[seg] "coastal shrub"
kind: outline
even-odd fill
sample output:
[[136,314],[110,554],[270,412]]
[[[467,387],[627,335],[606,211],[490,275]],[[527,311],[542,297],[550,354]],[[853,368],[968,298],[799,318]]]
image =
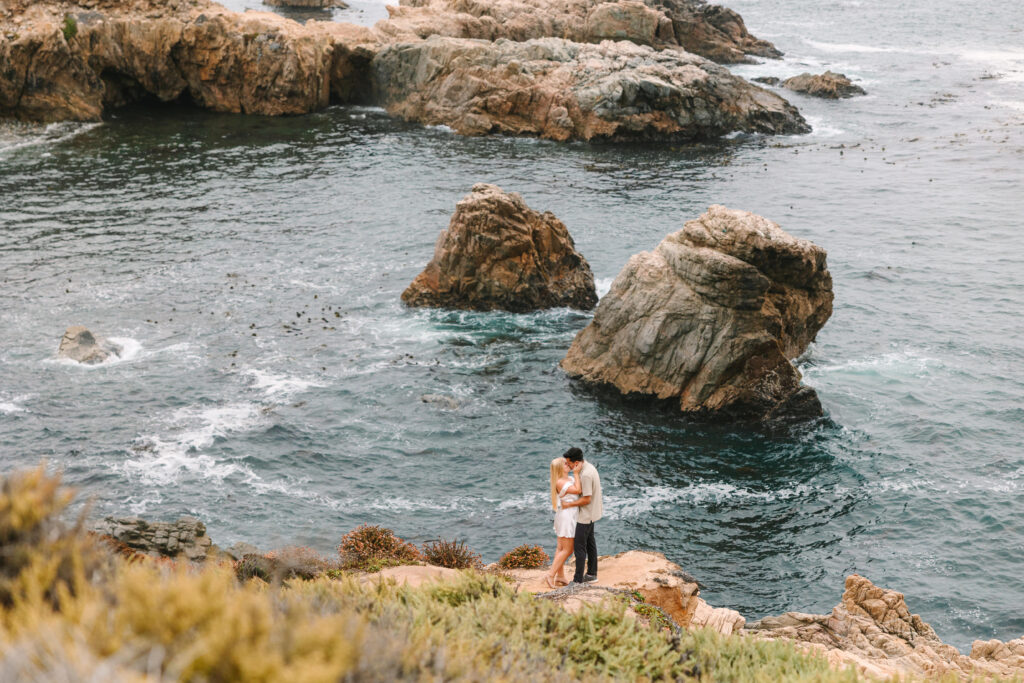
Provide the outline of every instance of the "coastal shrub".
[[415,546],[396,536],[392,530],[380,526],[362,525],[343,536],[338,552],[341,559],[341,566],[346,569],[352,569],[366,571],[378,571],[383,567],[418,563],[423,561],[423,557]]
[[497,565],[503,569],[536,569],[547,565],[550,561],[549,557],[540,546],[534,545],[524,544],[513,549],[501,557]]
[[62,25],[62,31],[65,41],[69,41],[77,35],[78,25],[76,17],[67,13],[64,18]]
[[[832,672],[823,658],[807,657],[787,642],[660,628],[626,614],[629,605],[617,598],[570,613],[551,601],[520,593],[496,576],[469,571],[450,581],[430,583],[415,588],[390,582],[360,582],[353,574],[271,584],[256,581],[238,582],[230,566],[210,563],[197,567],[187,563],[129,562],[100,545],[92,545],[78,527],[60,526],[58,517],[70,498],[40,470],[0,482],[0,550],[18,549],[18,553],[4,555],[3,573],[11,589],[0,607],[0,680],[205,681],[419,681],[423,680],[610,681],[845,682],[857,680],[855,672]],[[77,579],[55,584],[60,600],[40,599],[38,576],[56,551],[58,560],[83,569]],[[112,562],[111,571],[88,571],[92,552],[100,552]],[[304,548],[273,553],[276,562],[289,553],[315,563],[315,553]],[[16,567],[5,560],[20,557]]]
[[469,549],[464,541],[452,540],[448,541],[441,539],[424,544],[422,553],[428,564],[449,568],[460,569],[479,568],[482,564],[480,555]]

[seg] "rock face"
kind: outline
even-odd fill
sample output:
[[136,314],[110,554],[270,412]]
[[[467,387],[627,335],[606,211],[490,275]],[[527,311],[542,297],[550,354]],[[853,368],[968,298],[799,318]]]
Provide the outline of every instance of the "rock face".
[[206,526],[200,521],[191,517],[183,517],[175,522],[150,522],[134,517],[118,518],[108,517],[94,527],[94,531],[111,537],[138,551],[152,555],[176,558],[182,556],[191,561],[202,561],[206,559],[213,543],[206,533]]
[[747,626],[753,633],[767,637],[791,639],[808,644],[810,648],[824,654],[837,668],[852,664],[864,673],[882,678],[908,675],[936,677],[951,673],[966,676],[1024,676],[1024,638],[1010,641],[975,641],[970,656],[963,655],[955,648],[942,642],[931,627],[915,614],[911,614],[901,593],[878,587],[862,576],[852,575],[847,578],[841,601],[828,616],[792,612],[776,617],[768,617]]
[[867,94],[864,89],[854,84],[845,75],[827,71],[822,74],[816,75],[806,73],[784,80],[781,84],[784,88],[812,96],[830,99],[837,99]]
[[118,345],[102,338],[98,339],[85,326],[70,326],[65,332],[61,340],[58,351],[58,357],[67,358],[85,364],[96,364],[106,361],[112,356],[119,356],[123,349]]
[[551,212],[539,213],[530,209],[518,194],[506,193],[494,185],[476,184],[469,195],[459,202],[448,227],[437,239],[433,259],[402,294],[402,301],[411,306],[447,307],[477,310],[506,310],[518,312],[565,306],[591,310],[597,301],[593,275],[587,262],[576,250],[566,227]]
[[492,40],[506,38],[520,42],[536,38],[555,37],[582,43],[598,43],[604,40],[624,40],[660,48],[678,47],[721,63],[736,63],[753,61],[749,55],[778,58],[783,54],[766,41],[759,40],[748,33],[740,16],[730,10],[698,0],[613,0],[403,0],[400,7],[389,7],[390,19],[377,27],[391,35],[425,38],[433,35]]
[[[639,551],[628,551],[617,555],[599,558],[599,579],[576,590],[565,591],[565,596],[558,596],[558,601],[568,610],[575,611],[585,604],[599,602],[609,597],[608,589],[639,592],[644,598],[645,603],[659,607],[679,625],[684,628],[710,628],[725,635],[740,631],[746,622],[736,610],[710,607],[699,595],[699,587],[695,580],[659,553]],[[547,569],[533,570],[513,570],[509,572],[521,590],[544,594],[550,590],[543,581]]]
[[803,352],[832,313],[832,280],[826,266],[826,251],[810,242],[792,237],[768,219],[746,212],[713,205],[707,213],[665,238],[654,251],[633,255],[601,300],[592,322],[578,334],[561,365],[570,375],[592,383],[610,385],[625,394],[639,394],[677,401],[683,413],[765,422],[822,415],[822,409],[813,390],[800,384],[800,374],[789,361]]
[[557,140],[702,139],[716,137],[732,131],[773,134],[801,133],[811,130],[795,108],[777,96],[731,74],[728,70],[697,56],[674,50],[660,51],[626,42],[603,42],[595,46],[553,38],[517,42],[501,39],[495,42],[434,36],[424,41],[388,45],[372,60],[378,100],[391,115],[429,125],[446,125],[463,135],[494,133],[536,136]]

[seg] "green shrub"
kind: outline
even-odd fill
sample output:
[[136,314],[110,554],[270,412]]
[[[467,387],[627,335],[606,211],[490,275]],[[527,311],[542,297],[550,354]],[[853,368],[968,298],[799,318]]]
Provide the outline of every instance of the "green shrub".
[[439,539],[423,545],[423,555],[429,564],[448,568],[459,569],[479,568],[482,564],[481,557],[467,547],[464,541],[447,541]]
[[77,35],[78,27],[77,19],[72,14],[66,14],[62,24],[62,32],[66,41],[69,41]]
[[414,545],[396,536],[392,530],[380,526],[362,525],[344,535],[338,549],[342,568],[366,571],[379,571],[381,567],[420,563],[424,558]]
[[546,566],[550,561],[549,557],[540,546],[525,544],[515,548],[507,553],[499,560],[498,565],[501,569],[536,569]]

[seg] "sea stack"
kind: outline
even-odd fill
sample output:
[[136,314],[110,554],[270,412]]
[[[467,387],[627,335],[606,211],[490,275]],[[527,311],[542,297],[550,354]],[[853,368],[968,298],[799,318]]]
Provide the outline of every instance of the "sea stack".
[[495,185],[478,184],[457,205],[448,228],[441,233],[436,243],[433,259],[402,294],[402,301],[411,306],[444,307],[474,310],[502,310],[524,312],[557,307],[592,309],[597,301],[594,279],[588,263],[577,250],[565,225],[549,212],[539,213],[529,208],[519,194],[505,192]]
[[689,415],[760,422],[773,422],[821,416],[822,408],[814,390],[801,384],[799,371],[789,361],[802,353],[831,315],[833,296],[825,250],[806,240],[796,239],[767,218],[717,205],[666,238],[652,251],[634,255],[616,278],[608,294],[602,298],[592,322],[577,335],[561,365],[572,376],[589,383],[613,386],[624,394],[646,395],[677,401],[681,411]]

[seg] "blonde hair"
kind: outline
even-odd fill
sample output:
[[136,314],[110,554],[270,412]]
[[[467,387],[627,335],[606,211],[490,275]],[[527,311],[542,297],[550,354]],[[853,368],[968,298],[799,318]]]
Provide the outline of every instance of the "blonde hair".
[[564,469],[564,463],[565,461],[563,457],[555,457],[550,464],[550,487],[552,510],[558,510],[558,493],[557,482],[562,476]]

